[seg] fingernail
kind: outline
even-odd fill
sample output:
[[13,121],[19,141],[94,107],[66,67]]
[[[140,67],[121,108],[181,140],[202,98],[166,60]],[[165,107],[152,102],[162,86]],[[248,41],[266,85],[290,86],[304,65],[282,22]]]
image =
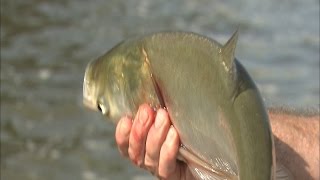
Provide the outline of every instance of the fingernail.
[[142,125],[143,125],[147,122],[149,114],[148,116],[148,114],[147,110],[144,108],[140,110],[142,111],[139,112],[139,120]]
[[164,121],[164,115],[162,111],[160,110],[159,109],[157,116],[156,115],[155,126],[156,130],[157,129],[161,127]]

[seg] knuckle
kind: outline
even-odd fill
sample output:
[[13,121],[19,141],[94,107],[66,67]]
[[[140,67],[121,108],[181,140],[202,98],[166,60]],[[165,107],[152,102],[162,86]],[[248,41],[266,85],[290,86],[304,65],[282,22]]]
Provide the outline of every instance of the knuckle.
[[144,140],[144,135],[142,131],[144,130],[140,130],[140,132],[137,128],[133,128],[135,129],[132,129],[130,136],[131,140],[129,141],[134,141],[136,143],[142,142],[143,138]]

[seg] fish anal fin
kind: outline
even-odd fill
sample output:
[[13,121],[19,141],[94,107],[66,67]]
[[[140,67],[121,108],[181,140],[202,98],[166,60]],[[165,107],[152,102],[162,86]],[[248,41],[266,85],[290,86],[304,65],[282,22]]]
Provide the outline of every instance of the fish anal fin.
[[223,65],[224,65],[226,70],[229,71],[233,68],[235,56],[235,52],[238,39],[238,35],[239,33],[238,28],[233,34],[229,40],[225,43],[221,49],[222,61]]
[[188,150],[185,146],[181,145],[178,155],[178,159],[188,164],[188,167],[192,173],[197,179],[204,180],[236,180],[239,178],[235,175],[231,174],[216,167],[215,167],[192,152]]
[[276,173],[275,178],[276,176],[275,180],[292,180],[294,179],[291,173],[286,167],[281,164],[277,162],[276,167]]
[[189,168],[194,177],[195,177],[200,180],[224,180],[228,179],[226,177],[222,177],[215,174],[213,174],[209,171],[200,167],[201,168],[194,166],[189,166]]

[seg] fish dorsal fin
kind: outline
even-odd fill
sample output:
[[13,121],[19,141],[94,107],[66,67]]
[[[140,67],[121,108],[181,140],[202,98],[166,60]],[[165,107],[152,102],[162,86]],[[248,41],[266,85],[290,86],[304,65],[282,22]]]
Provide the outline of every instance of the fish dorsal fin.
[[293,180],[293,177],[291,173],[288,169],[278,162],[277,161],[276,168],[276,179],[274,180]]
[[222,60],[225,67],[225,69],[229,71],[232,67],[234,63],[235,55],[235,51],[238,39],[238,28],[233,34],[229,40],[225,43],[221,49],[222,56],[223,58]]

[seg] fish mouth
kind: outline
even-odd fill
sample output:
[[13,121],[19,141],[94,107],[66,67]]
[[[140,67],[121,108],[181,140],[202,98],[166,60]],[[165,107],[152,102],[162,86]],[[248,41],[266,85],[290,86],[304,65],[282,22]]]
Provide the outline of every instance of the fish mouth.
[[87,81],[89,68],[86,69],[84,80],[83,83],[83,105],[89,109],[96,111],[98,111],[98,109],[96,101],[95,102],[93,97],[92,94],[95,90],[94,85],[93,88],[89,88],[93,86],[89,86],[89,83],[88,79]]
[[95,103],[94,103],[88,99],[86,98],[84,98],[83,101],[84,106],[89,109],[94,111],[98,111],[98,109]]

